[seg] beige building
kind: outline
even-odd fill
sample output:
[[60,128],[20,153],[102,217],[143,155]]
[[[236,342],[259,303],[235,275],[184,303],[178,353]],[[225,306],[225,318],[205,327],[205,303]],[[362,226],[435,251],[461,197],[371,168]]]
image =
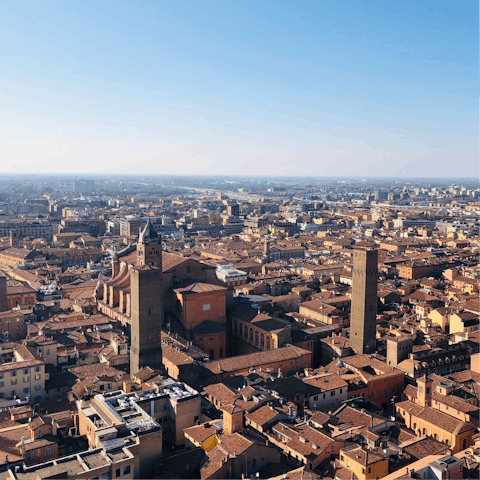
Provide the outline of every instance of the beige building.
[[476,314],[465,311],[461,312],[459,311],[454,314],[450,315],[449,330],[449,334],[460,333],[472,333],[479,330],[479,318]]
[[[169,378],[156,382],[148,389],[129,393],[119,390],[101,395],[95,395],[91,403],[95,405],[101,404],[102,400],[120,411],[121,415],[126,418],[122,409],[128,408],[136,411],[131,415],[139,420],[149,418],[161,427],[162,433],[161,437],[155,440],[164,446],[181,446],[185,444],[184,429],[195,425],[199,422],[201,414],[201,398],[198,392],[184,383],[177,382]],[[88,443],[98,447],[98,439],[91,436]]]
[[[78,434],[87,436],[90,452],[97,451],[97,456],[91,461],[86,463],[88,468],[92,470],[101,469],[98,476],[91,472],[83,478],[92,478],[96,477],[109,478],[149,478],[154,471],[157,461],[162,457],[162,428],[158,423],[122,391],[104,395],[97,395],[89,402],[77,401],[78,413]],[[57,470],[56,475],[65,477],[67,472]],[[79,479],[77,472],[69,475]]]
[[3,344],[8,348],[3,347],[0,351],[0,355],[4,363],[0,365],[0,398],[9,399],[16,398],[27,399],[32,403],[38,403],[45,397],[45,381],[48,380],[49,374],[45,372],[46,361],[32,348],[22,345]]

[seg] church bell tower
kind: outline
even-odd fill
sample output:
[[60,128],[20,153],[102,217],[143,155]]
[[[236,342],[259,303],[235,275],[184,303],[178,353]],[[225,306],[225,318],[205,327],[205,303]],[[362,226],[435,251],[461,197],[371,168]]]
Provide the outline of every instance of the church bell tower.
[[149,221],[140,233],[137,245],[137,265],[131,269],[131,337],[130,366],[131,374],[135,374],[143,367],[149,366],[153,368],[163,369],[161,341],[161,329],[163,317],[163,290],[162,267],[162,245],[161,238],[154,230]]

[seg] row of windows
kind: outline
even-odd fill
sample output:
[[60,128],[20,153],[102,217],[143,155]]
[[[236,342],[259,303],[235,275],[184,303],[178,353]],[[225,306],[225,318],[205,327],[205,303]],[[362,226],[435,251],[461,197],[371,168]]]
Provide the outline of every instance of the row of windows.
[[[368,472],[369,474],[372,473],[372,467],[368,467]],[[347,466],[349,469],[350,465],[350,460],[347,460]],[[342,462],[344,462],[345,458],[343,454],[341,457]],[[365,474],[365,468],[362,468],[362,473]]]
[[[39,391],[42,389],[41,385],[35,385],[34,389],[35,391]],[[24,387],[23,390],[24,393],[29,393],[29,387]],[[0,388],[3,387],[4,387],[4,382],[0,382]],[[16,390],[12,390],[12,396],[15,395],[16,395]],[[16,379],[14,382],[12,379],[11,384],[12,385],[16,385]]]
[[[17,376],[17,374],[18,370],[14,370],[10,372],[10,376],[13,377]],[[24,369],[23,370],[23,374],[28,374],[30,373],[30,369],[26,368]],[[39,372],[41,371],[41,367],[40,366],[36,366],[35,368],[35,372]],[[3,373],[0,373],[0,378],[3,378]],[[41,377],[38,375],[36,375],[36,378],[37,380]]]
[[[334,396],[336,395],[336,391],[335,390],[330,392],[330,396]],[[313,397],[314,402],[315,401],[317,401],[319,397],[318,395],[317,395]],[[324,399],[326,398],[326,394],[324,392],[322,398]],[[341,394],[343,393],[343,389],[340,389],[339,392],[339,394]]]
[[[35,459],[35,453],[29,453],[28,458],[29,461],[34,461]],[[52,453],[50,448],[47,448],[45,451],[45,456],[51,456]]]

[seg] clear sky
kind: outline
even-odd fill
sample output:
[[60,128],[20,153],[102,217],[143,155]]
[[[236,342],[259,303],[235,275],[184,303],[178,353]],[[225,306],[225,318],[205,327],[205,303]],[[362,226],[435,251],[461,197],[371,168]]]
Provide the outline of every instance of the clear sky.
[[478,20],[478,1],[334,0],[215,1],[201,0],[69,1],[27,0],[0,2],[0,172],[131,173],[393,176],[479,176],[478,139]]

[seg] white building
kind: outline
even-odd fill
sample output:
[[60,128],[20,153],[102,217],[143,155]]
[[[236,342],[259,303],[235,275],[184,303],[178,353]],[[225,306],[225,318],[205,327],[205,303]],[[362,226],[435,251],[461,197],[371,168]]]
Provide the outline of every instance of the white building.
[[223,265],[219,265],[216,270],[216,274],[217,278],[227,285],[229,286],[242,285],[247,283],[247,273],[243,271],[233,268],[233,264],[225,264]]

